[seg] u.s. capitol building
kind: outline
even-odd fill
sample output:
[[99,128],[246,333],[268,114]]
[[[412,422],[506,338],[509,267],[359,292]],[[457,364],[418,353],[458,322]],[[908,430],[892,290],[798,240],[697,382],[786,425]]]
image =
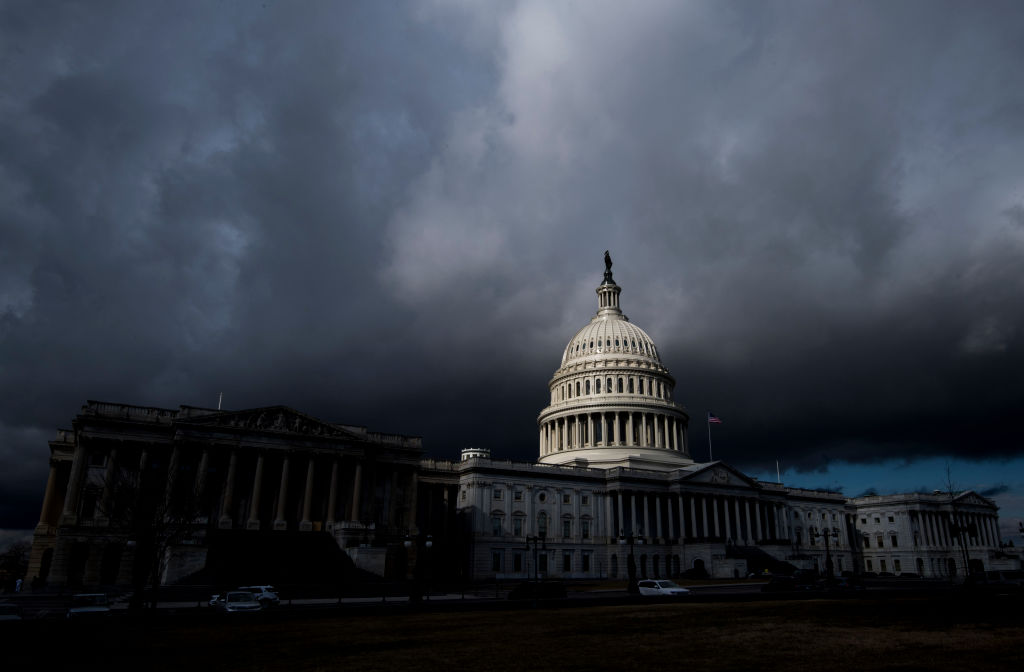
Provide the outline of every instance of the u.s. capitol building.
[[724,578],[797,568],[909,573],[930,577],[963,575],[965,564],[974,569],[1019,567],[1019,558],[1001,548],[995,503],[972,492],[896,495],[847,499],[841,493],[799,489],[751,478],[725,462],[695,462],[688,439],[690,415],[676,397],[675,382],[650,335],[625,317],[607,253],[596,315],[569,340],[549,384],[550,403],[538,416],[538,458],[535,463],[495,459],[487,449],[463,449],[460,462],[424,459],[420,440],[321,420],[287,407],[227,411],[184,406],[172,410],[90,401],[50,445],[50,470],[27,576],[38,585],[99,585],[128,583],[137,566],[138,519],[131,524],[114,509],[118,482],[145,488],[160,520],[179,515],[179,533],[169,540],[158,568],[163,582],[182,580],[205,568],[211,556],[230,557],[230,549],[258,540],[293,544],[305,538],[323,540],[363,569],[395,578],[408,572],[410,540],[422,553],[427,538],[436,575],[475,580],[534,577],[625,578],[630,554],[638,576],[666,577],[690,572]]

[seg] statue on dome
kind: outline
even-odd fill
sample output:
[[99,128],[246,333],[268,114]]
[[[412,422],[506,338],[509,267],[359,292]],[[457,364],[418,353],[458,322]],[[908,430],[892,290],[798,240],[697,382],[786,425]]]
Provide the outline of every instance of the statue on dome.
[[604,261],[606,269],[606,273],[610,273],[612,265],[612,261],[608,250],[606,250],[604,254]]

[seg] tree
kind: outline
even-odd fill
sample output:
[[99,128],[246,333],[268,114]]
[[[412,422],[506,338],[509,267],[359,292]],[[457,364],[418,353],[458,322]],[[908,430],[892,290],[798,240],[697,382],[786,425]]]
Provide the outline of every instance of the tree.
[[970,577],[970,561],[965,536],[968,530],[958,513],[957,497],[960,493],[956,489],[951,474],[951,468],[948,462],[946,465],[946,490],[948,495],[951,508],[951,531],[959,541],[963,559],[965,577]]
[[144,448],[136,462],[131,455],[120,461],[116,452],[112,451],[103,484],[102,495],[97,503],[98,513],[107,518],[112,529],[119,529],[127,535],[128,545],[134,547],[134,565],[132,569],[133,593],[129,608],[140,609],[144,604],[144,592],[148,583],[151,587],[150,606],[155,609],[161,580],[167,565],[169,549],[182,543],[197,531],[197,523],[203,509],[204,465],[200,465],[200,477],[189,482],[179,478],[177,452],[173,450],[166,470],[150,458],[149,452]]

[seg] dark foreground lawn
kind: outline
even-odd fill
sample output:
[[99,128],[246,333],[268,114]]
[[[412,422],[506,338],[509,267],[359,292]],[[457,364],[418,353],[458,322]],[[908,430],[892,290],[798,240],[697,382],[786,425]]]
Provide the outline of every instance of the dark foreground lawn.
[[339,615],[197,624],[181,620],[154,625],[116,623],[102,629],[82,630],[59,623],[22,629],[20,639],[3,643],[4,669],[155,670],[502,670],[799,670],[853,671],[878,669],[937,670],[1024,670],[1024,606],[1019,602],[911,598],[732,603],[685,603],[496,611],[412,613],[403,608],[380,611],[346,612]]

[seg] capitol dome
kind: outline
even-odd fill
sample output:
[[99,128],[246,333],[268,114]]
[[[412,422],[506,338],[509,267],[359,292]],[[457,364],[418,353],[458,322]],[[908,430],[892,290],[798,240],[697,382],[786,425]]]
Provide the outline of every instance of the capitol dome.
[[610,257],[606,253],[604,278],[597,290],[599,301],[597,314],[571,338],[563,352],[561,364],[549,383],[550,403],[539,415],[541,464],[572,464],[582,466],[609,468],[618,466],[654,469],[672,469],[691,464],[687,436],[688,416],[684,408],[673,400],[675,380],[663,364],[655,343],[645,331],[628,320],[619,307],[620,288],[612,277]]

